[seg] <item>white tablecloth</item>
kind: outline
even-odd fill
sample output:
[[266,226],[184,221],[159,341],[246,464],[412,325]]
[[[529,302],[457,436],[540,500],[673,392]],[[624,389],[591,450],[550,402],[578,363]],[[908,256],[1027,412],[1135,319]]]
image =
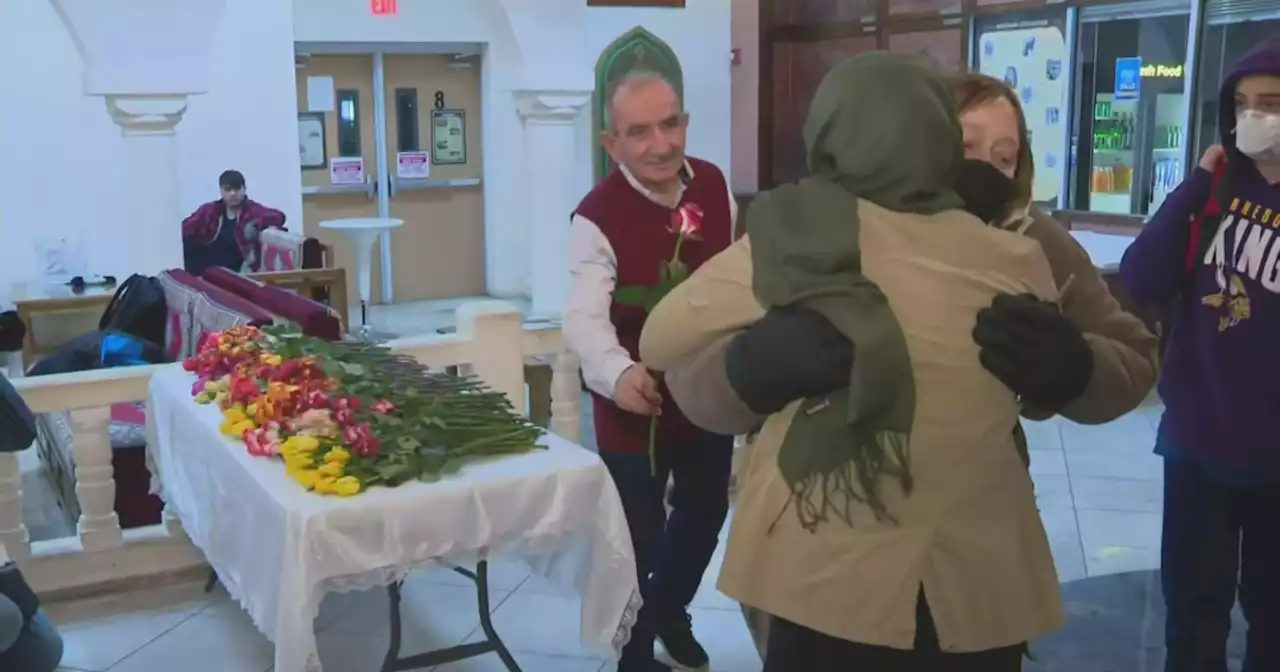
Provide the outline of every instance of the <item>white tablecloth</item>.
[[437,559],[465,566],[481,556],[514,555],[526,560],[534,571],[581,596],[581,633],[584,646],[614,656],[628,638],[639,602],[633,552],[619,496],[605,466],[595,454],[550,434],[543,441],[549,450],[473,464],[458,474],[433,484],[415,483],[392,489],[376,488],[353,498],[319,497],[291,482],[278,461],[250,456],[243,446],[221,436],[216,428],[221,419],[216,407],[196,405],[189,395],[194,377],[175,366],[151,379],[147,416],[156,431],[149,446],[154,477],[165,501],[174,507],[187,534],[204,553],[229,593],[239,601],[259,629],[276,644],[275,672],[320,670],[313,625],[323,594],[384,586]]

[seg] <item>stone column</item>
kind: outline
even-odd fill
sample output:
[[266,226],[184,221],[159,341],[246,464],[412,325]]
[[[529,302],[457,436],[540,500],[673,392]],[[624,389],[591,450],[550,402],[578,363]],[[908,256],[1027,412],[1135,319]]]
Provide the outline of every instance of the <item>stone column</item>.
[[164,269],[182,266],[181,211],[179,204],[179,173],[176,160],[175,129],[187,107],[187,96],[207,92],[208,69],[217,25],[225,9],[225,0],[171,0],[161,3],[150,0],[50,0],[76,45],[84,67],[84,94],[103,97],[112,120],[121,127],[124,137],[121,169],[103,174],[119,173],[127,197],[125,211],[120,219],[120,234],[130,240],[126,257],[111,268],[117,275],[135,273],[154,274]]
[[531,260],[532,318],[560,318],[563,314],[569,279],[569,217],[583,194],[575,179],[576,123],[578,115],[591,99],[592,91],[573,90],[569,91],[527,90],[517,92],[518,108],[524,123],[524,145],[529,186],[529,222],[528,237]]
[[111,119],[123,130],[122,175],[126,197],[125,219],[122,233],[130,243],[126,249],[127,259],[121,260],[117,271],[155,275],[164,270],[184,265],[180,222],[184,216],[179,204],[179,188],[175,129],[187,107],[187,95],[155,96],[132,96],[108,95],[105,100]]

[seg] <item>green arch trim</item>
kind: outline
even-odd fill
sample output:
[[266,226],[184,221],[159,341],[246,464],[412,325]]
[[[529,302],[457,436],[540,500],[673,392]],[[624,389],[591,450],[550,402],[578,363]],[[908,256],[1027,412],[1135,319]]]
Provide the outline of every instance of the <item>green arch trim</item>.
[[593,134],[596,181],[602,180],[613,168],[612,160],[600,144],[599,136],[605,125],[606,94],[611,84],[632,71],[641,70],[655,72],[667,78],[683,102],[683,71],[676,53],[662,40],[641,26],[636,26],[619,37],[603,50],[595,68],[595,92]]

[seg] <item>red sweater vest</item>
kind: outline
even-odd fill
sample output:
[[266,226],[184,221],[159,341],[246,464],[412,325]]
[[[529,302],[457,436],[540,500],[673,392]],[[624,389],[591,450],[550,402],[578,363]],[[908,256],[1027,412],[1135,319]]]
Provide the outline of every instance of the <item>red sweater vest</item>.
[[[584,198],[574,213],[595,223],[609,242],[617,259],[617,286],[637,285],[656,286],[659,281],[659,266],[672,257],[677,237],[670,229],[674,209],[655,203],[633,187],[620,170],[615,169]],[[699,240],[686,240],[681,246],[681,259],[691,271],[730,245],[733,234],[727,183],[719,169],[709,162],[688,158],[693,175],[683,194],[680,204],[694,203],[703,211]],[[649,418],[624,411],[608,399],[592,392],[598,448],[603,452],[646,452],[648,443]],[[620,343],[635,361],[639,361],[639,337],[647,316],[643,308],[614,302],[609,312]],[[670,394],[663,385],[661,392],[664,398],[663,412],[658,425],[660,443],[678,441],[693,435],[695,429],[671,400]]]

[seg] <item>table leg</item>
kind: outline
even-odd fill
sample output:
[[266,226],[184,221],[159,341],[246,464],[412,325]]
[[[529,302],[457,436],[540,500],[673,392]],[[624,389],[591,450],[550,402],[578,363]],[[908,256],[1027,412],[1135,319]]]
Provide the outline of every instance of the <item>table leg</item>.
[[520,668],[497,634],[491,620],[487,566],[487,561],[481,560],[478,564],[475,572],[455,567],[451,569],[473,580],[477,588],[480,625],[486,637],[483,641],[455,646],[401,658],[399,654],[402,633],[400,608],[402,582],[393,583],[387,587],[390,606],[390,645],[382,667],[382,672],[398,672],[423,669],[471,658],[490,653],[496,653],[502,661],[509,672],[521,672]]

